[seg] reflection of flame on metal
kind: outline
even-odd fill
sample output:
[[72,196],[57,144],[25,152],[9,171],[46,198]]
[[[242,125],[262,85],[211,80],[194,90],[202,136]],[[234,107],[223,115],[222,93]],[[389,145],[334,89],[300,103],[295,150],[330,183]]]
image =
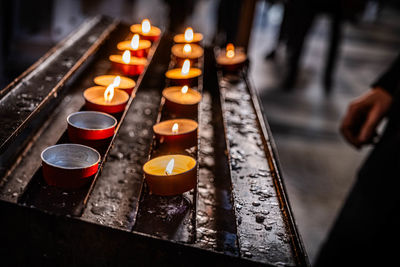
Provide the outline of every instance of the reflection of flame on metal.
[[172,132],[173,134],[177,134],[179,129],[178,123],[174,123],[172,127]]
[[106,103],[108,103],[112,101],[114,94],[114,84],[110,84],[107,88],[104,93],[104,98]]
[[181,70],[182,75],[187,75],[189,73],[190,67],[190,60],[186,59],[184,62],[184,63]]
[[142,22],[142,32],[145,33],[146,33],[150,32],[151,26],[150,21],[148,19],[144,19]]
[[174,167],[174,159],[171,159],[167,165],[165,171],[165,172],[167,175],[171,175]]
[[231,58],[233,58],[235,55],[235,48],[233,44],[232,43],[228,43],[226,47],[226,57]]
[[131,55],[129,50],[127,50],[123,53],[122,60],[124,63],[129,64],[130,62]]
[[192,28],[190,27],[188,27],[185,31],[184,35],[185,37],[185,41],[188,42],[192,42],[193,40],[194,33]]
[[191,45],[189,44],[185,44],[183,48],[184,53],[188,54],[189,53],[192,51]]
[[185,86],[183,86],[181,90],[182,94],[186,94],[187,93],[189,88],[188,87],[186,84]]
[[139,36],[140,35],[136,34],[132,37],[131,44],[132,49],[137,50],[139,46]]
[[116,76],[113,81],[112,85],[115,87],[118,87],[119,86],[121,81],[121,77],[120,76]]

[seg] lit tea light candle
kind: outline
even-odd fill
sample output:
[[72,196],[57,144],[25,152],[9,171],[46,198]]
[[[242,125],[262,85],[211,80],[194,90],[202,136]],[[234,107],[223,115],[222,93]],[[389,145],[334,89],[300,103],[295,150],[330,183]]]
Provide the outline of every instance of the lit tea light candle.
[[168,70],[165,75],[172,83],[179,85],[196,85],[197,83],[197,79],[202,73],[201,69],[195,68],[190,68],[190,61],[191,60],[187,59],[183,62],[182,68],[176,68]]
[[141,40],[139,36],[139,34],[134,34],[134,35],[131,40],[132,41],[124,41],[117,44],[117,48],[124,51],[127,50],[131,51],[131,55],[137,57],[146,57],[151,46],[151,42],[147,40]]
[[159,37],[161,33],[161,32],[160,28],[156,27],[151,25],[150,21],[148,19],[144,19],[141,24],[135,24],[130,27],[131,32],[135,33],[133,34],[138,34],[140,35],[142,39],[151,41],[152,42],[156,41]]
[[158,195],[166,196],[179,195],[194,188],[197,181],[197,161],[191,157],[183,155],[167,155],[154,158],[145,163],[143,167],[143,170],[145,174],[145,178],[151,193]]
[[203,35],[200,33],[194,33],[193,29],[191,27],[187,27],[184,33],[185,34],[178,34],[174,36],[174,42],[177,43],[190,43],[199,44],[203,39]]
[[192,63],[196,62],[199,58],[203,56],[204,52],[203,48],[198,45],[194,44],[177,44],[173,46],[172,45],[171,51],[172,55],[179,61],[183,61],[186,59],[190,59]]
[[196,116],[198,112],[198,105],[202,98],[201,94],[197,91],[192,89],[186,85],[182,87],[174,86],[165,88],[162,93],[165,99],[165,107],[167,111],[173,114],[179,115]]
[[229,43],[226,47],[225,49],[221,50],[219,54],[216,59],[218,65],[219,65],[224,69],[230,71],[234,71],[239,69],[243,66],[247,59],[247,57],[242,48],[235,48],[233,44]]
[[130,51],[126,49],[122,55],[111,55],[109,58],[112,63],[113,63],[113,67],[119,70],[124,74],[130,76],[140,75],[143,71],[147,62],[148,61],[144,58],[132,57]]
[[88,110],[94,111],[98,111],[112,114],[119,113],[123,111],[129,99],[129,94],[119,89],[114,88],[113,83],[106,88],[102,86],[97,86],[91,87],[85,90],[83,95],[85,100],[85,105]]
[[174,119],[172,120],[166,120],[154,125],[153,128],[156,138],[157,145],[161,146],[170,152],[180,152],[187,148],[197,145],[197,134],[198,124],[196,121],[188,119]]
[[115,88],[120,89],[126,92],[127,92],[130,96],[136,84],[135,81],[129,78],[123,76],[109,75],[102,75],[94,78],[94,83],[101,86],[107,87],[111,84],[113,84]]

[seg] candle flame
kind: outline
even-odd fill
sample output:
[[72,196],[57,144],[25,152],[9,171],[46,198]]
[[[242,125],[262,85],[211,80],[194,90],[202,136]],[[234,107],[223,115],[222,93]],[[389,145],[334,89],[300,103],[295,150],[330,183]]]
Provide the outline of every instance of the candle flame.
[[137,50],[139,46],[139,36],[140,35],[136,34],[132,37],[131,43],[131,47],[135,50]]
[[190,60],[186,59],[184,62],[184,63],[181,70],[181,74],[183,75],[187,75],[189,73],[190,67]]
[[118,87],[119,86],[121,81],[121,77],[120,76],[116,76],[113,81],[112,85],[115,87]]
[[114,94],[114,84],[110,84],[107,88],[104,93],[104,98],[106,103],[108,103],[112,101]]
[[226,57],[231,58],[233,58],[235,55],[235,48],[233,44],[232,43],[228,43],[226,47]]
[[167,175],[171,175],[174,167],[174,159],[171,159],[167,165],[165,171],[165,172]]
[[184,36],[185,34],[185,41],[188,42],[192,42],[193,40],[194,33],[192,28],[190,27],[188,27],[185,31]]
[[127,50],[123,53],[122,60],[124,63],[129,64],[130,62],[131,55],[129,50]]
[[184,53],[188,54],[189,53],[192,51],[191,45],[189,44],[185,44],[183,48]]
[[177,134],[179,129],[178,123],[174,123],[172,127],[172,132],[173,134]]
[[188,87],[186,84],[185,86],[183,86],[181,90],[182,94],[186,94],[187,93],[189,88]]
[[145,34],[150,32],[151,26],[150,21],[148,19],[144,19],[142,22],[142,32],[145,33]]

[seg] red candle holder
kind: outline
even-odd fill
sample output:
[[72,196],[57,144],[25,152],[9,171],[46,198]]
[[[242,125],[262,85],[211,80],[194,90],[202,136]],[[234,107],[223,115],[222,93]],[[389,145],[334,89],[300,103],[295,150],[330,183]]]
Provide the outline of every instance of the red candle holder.
[[68,135],[71,142],[89,146],[93,148],[100,148],[105,146],[109,144],[114,134],[117,121],[114,117],[105,113],[93,111],[82,111],[70,114],[67,118],[68,128]]
[[[129,99],[129,95],[123,91],[118,89],[114,89],[114,96],[110,102],[106,102],[104,97],[104,93],[107,87],[98,86],[94,86],[89,88],[85,90],[83,95],[85,100],[85,106],[87,110],[92,111],[97,111],[112,114],[120,113],[124,111],[126,105]],[[132,98],[136,96],[131,95]]]
[[156,142],[158,146],[162,146],[170,151],[175,151],[173,152],[181,151],[187,148],[197,145],[197,135],[198,123],[192,120],[188,119],[175,119],[171,120],[167,120],[159,123],[153,126],[153,130],[155,134],[156,138]]
[[74,189],[79,188],[87,184],[91,180],[90,178],[97,173],[100,159],[100,154],[95,149],[79,144],[59,144],[47,148],[41,153],[42,165],[42,170],[44,179],[50,186],[54,186],[66,189]]
[[112,63],[112,67],[125,75],[130,76],[136,76],[141,74],[144,70],[147,61],[145,58],[133,57],[129,56],[129,59],[125,62],[123,59],[123,55],[111,55],[109,58]]
[[182,66],[185,60],[188,59],[190,60],[190,65],[197,63],[199,58],[203,56],[204,52],[203,48],[198,45],[194,44],[177,44],[172,46],[171,51],[172,54],[177,64],[177,65]]
[[[165,107],[167,111],[178,116],[196,116],[198,113],[198,105],[202,98],[201,94],[197,91],[190,88],[184,86],[184,87],[173,86],[164,89],[162,94],[165,99]],[[183,90],[186,89],[186,91]]]
[[149,51],[151,46],[151,41],[147,40],[138,40],[138,46],[135,50],[132,46],[132,42],[130,41],[124,41],[117,44],[117,48],[120,50],[125,51],[123,50],[128,50],[130,51],[132,56],[141,58],[142,57],[147,57]]
[[121,78],[120,79],[119,83],[115,85],[115,81],[117,76],[118,75],[102,75],[94,78],[94,83],[97,85],[107,87],[112,84],[114,84],[114,88],[116,88],[124,91],[130,95],[131,95],[136,84],[137,83],[133,80],[129,78],[123,76],[119,76]]
[[180,68],[174,68],[176,69],[171,69],[166,72],[165,75],[167,79],[169,79],[171,85],[175,85],[182,86],[187,85],[191,87],[194,87],[198,85],[198,77],[201,76],[202,72],[200,69],[196,68],[190,68],[188,72],[186,74],[182,74],[182,69]]
[[174,36],[174,42],[177,43],[185,43],[196,44],[200,44],[203,39],[203,35],[200,33],[194,33],[192,28],[191,27],[187,27],[189,28],[186,28],[185,33],[181,34],[178,34]]
[[[161,32],[160,28],[153,26],[152,26],[148,20],[144,20],[143,19],[142,24],[137,24],[131,25],[130,29],[132,33],[137,34],[139,34],[141,39],[146,40],[153,42],[157,40],[161,34]],[[143,24],[148,24],[146,25]]]
[[[145,176],[146,182],[149,187],[151,193],[158,195],[166,196],[179,195],[194,188],[197,182],[197,161],[191,157],[183,155],[167,155],[155,158],[145,163],[143,169]],[[171,172],[166,171],[169,164],[170,166],[173,159]]]

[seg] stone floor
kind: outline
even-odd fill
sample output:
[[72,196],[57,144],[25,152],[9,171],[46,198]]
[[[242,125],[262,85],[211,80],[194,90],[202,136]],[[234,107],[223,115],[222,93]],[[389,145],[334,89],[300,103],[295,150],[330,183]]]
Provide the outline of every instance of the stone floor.
[[287,190],[296,221],[311,262],[314,261],[320,246],[327,234],[354,180],[357,170],[368,152],[369,147],[358,151],[349,146],[341,137],[338,130],[341,119],[349,102],[355,97],[367,90],[374,79],[391,61],[398,51],[400,40],[400,18],[394,10],[384,9],[376,22],[363,21],[357,25],[345,24],[344,38],[338,63],[333,92],[329,97],[325,97],[321,83],[322,70],[327,40],[328,18],[321,17],[316,20],[305,46],[300,76],[294,90],[290,93],[284,92],[278,85],[284,51],[279,50],[278,57],[274,62],[264,60],[265,53],[273,48],[281,14],[281,6],[269,7],[259,2],[254,23],[249,52],[251,61],[251,75],[258,90],[266,116],[276,142]]

